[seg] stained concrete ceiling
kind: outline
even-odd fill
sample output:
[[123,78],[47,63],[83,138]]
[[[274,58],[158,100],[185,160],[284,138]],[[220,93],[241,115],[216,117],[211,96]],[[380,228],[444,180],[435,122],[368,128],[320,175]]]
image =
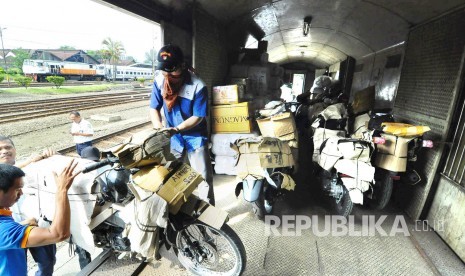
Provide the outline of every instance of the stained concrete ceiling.
[[[444,13],[465,5],[464,0],[312,0],[267,0],[223,0],[219,1],[205,0],[195,0],[196,4],[230,28],[244,28],[250,22],[261,29],[258,36],[254,32],[256,38],[268,41],[269,61],[279,63],[302,62],[311,63],[318,67],[325,67],[343,60],[348,56],[359,58],[402,42],[406,39],[410,28]],[[149,13],[153,21],[166,20],[173,20],[173,13],[182,13],[191,8],[194,0],[102,0],[145,17],[148,9],[152,6],[156,13]],[[310,31],[307,36],[303,36],[303,23],[306,16],[312,16]]]

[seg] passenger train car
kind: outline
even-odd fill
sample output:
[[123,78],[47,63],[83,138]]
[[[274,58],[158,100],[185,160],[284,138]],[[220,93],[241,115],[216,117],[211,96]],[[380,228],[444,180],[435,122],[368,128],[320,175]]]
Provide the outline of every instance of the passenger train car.
[[[113,80],[113,70],[114,66],[101,64],[93,64],[74,62],[61,61],[43,60],[35,60],[28,59],[24,60],[22,69],[24,74],[31,77],[38,82],[45,82],[47,76],[60,76],[65,77],[65,79],[90,80]],[[137,63],[129,66],[116,66],[116,80],[136,80],[141,78],[148,79],[153,79],[152,67],[148,64]]]
[[[128,66],[116,66],[116,80],[135,80],[143,78],[147,80],[154,78],[151,64],[136,63]],[[110,65],[103,65],[102,64],[98,65],[98,69],[105,69],[105,78],[108,80],[112,80],[114,76],[113,72],[114,66]]]

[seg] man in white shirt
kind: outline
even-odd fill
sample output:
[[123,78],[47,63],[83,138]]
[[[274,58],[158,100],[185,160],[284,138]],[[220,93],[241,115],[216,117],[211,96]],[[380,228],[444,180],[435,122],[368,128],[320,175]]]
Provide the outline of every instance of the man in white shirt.
[[71,128],[70,132],[73,137],[74,142],[76,143],[76,148],[77,152],[81,157],[81,151],[87,147],[92,146],[92,137],[94,133],[92,126],[89,122],[83,119],[78,111],[71,111],[69,115],[70,120],[73,122]]

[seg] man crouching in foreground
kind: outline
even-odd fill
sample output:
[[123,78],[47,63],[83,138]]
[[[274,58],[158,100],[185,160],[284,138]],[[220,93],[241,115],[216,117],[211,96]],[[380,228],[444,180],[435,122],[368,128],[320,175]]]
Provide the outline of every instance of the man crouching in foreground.
[[0,275],[10,276],[8,275],[27,275],[27,263],[24,248],[41,246],[49,244],[53,244],[69,238],[70,234],[70,207],[67,193],[74,179],[81,172],[73,173],[77,163],[72,160],[59,176],[54,172],[57,187],[56,198],[56,205],[54,218],[50,228],[42,228],[38,227],[21,225],[13,220],[11,211],[8,209],[18,201],[22,194],[24,172],[20,169],[14,166],[6,164],[0,164],[0,266]]

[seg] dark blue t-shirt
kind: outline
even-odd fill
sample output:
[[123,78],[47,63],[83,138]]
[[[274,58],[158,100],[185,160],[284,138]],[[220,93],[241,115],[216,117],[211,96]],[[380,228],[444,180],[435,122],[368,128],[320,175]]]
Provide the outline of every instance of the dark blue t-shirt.
[[[176,127],[190,117],[194,116],[206,118],[207,114],[208,93],[205,84],[197,77],[189,72],[190,75],[178,95],[177,102],[169,112],[164,102],[162,96],[162,92],[164,81],[164,76],[160,71],[156,71],[155,78],[150,103],[151,108],[159,110],[163,107],[166,120],[169,127]],[[171,148],[180,153],[186,148],[189,153],[205,145],[207,140],[207,126],[205,118],[201,123],[189,130],[172,136],[171,141]]]

